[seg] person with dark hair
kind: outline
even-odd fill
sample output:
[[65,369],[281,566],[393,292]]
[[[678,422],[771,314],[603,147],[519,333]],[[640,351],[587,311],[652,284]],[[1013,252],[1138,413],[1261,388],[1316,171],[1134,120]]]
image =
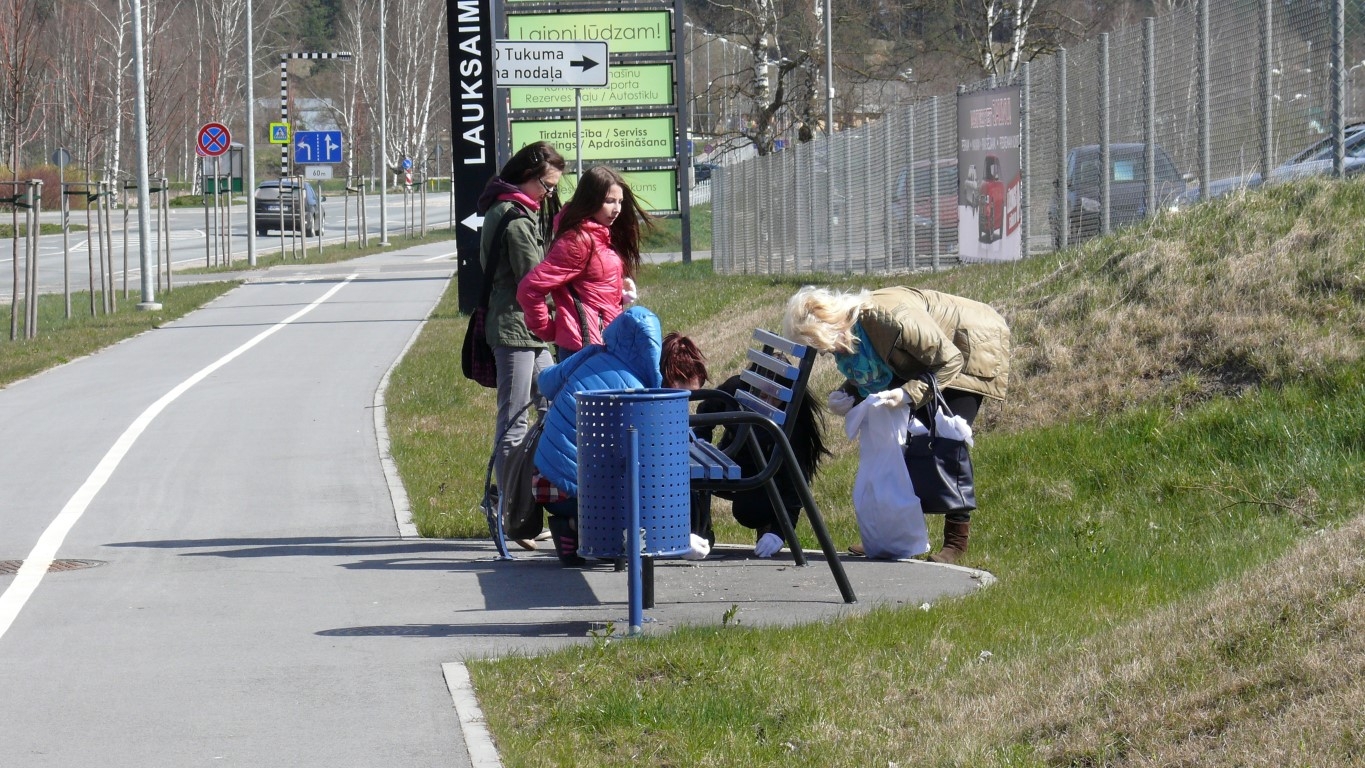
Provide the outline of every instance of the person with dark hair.
[[[553,364],[547,345],[529,330],[516,296],[517,285],[544,257],[551,214],[559,207],[556,188],[566,164],[559,152],[548,142],[536,142],[522,147],[485,186],[476,208],[483,217],[479,259],[486,280],[492,280],[486,324],[487,343],[493,350],[497,368],[497,409],[494,444],[494,470],[498,488],[506,488],[503,475],[506,453],[524,438],[528,424],[525,408],[532,398],[540,399],[535,383],[541,371]],[[534,542],[517,542],[523,547],[534,548]]]
[[588,345],[602,343],[602,331],[635,297],[634,281],[640,262],[639,240],[641,224],[652,221],[618,172],[603,165],[588,169],[579,180],[573,197],[559,214],[554,239],[546,258],[520,281],[516,297],[525,315],[527,327],[539,338],[557,344],[560,359]]
[[644,306],[634,306],[616,318],[604,331],[603,343],[589,345],[545,370],[540,379],[541,390],[550,400],[544,429],[533,460],[543,483],[552,487],[555,500],[545,504],[549,527],[557,555],[564,566],[583,565],[584,559],[578,555],[578,488],[577,413],[574,393],[595,390],[615,390],[659,387],[661,383],[661,327],[658,317]]
[[[705,386],[709,378],[704,355],[692,339],[677,332],[671,332],[664,337],[662,348],[661,365],[663,387],[696,391]],[[692,491],[691,496],[691,527],[690,552],[682,557],[692,560],[705,559],[715,541],[710,511],[710,492]]]
[[[718,493],[721,497],[730,500],[734,517],[742,525],[755,531],[755,555],[761,558],[773,557],[785,544],[775,511],[763,486],[747,491]],[[802,477],[810,484],[823,458],[831,454],[823,440],[823,409],[813,397],[806,397],[801,400],[789,440]],[[785,464],[774,477],[785,513],[794,527],[799,519],[802,504],[792,473],[794,469]],[[763,468],[754,464],[747,451],[739,451],[736,460],[744,476],[754,475]],[[733,396],[742,384],[741,375],[734,375],[715,388]],[[698,413],[711,413],[725,410],[725,405],[715,400],[705,400],[698,407]],[[761,431],[756,433],[763,455],[770,455],[774,448],[771,438]],[[726,449],[734,436],[728,428],[722,435],[719,447]],[[712,434],[699,434],[701,438],[711,441]],[[704,516],[710,524],[709,504]],[[694,510],[694,520],[701,516]]]

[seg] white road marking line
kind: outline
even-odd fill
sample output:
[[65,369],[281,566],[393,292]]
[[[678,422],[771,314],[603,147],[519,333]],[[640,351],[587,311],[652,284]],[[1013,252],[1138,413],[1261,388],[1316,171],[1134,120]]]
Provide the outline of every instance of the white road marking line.
[[467,668],[460,662],[442,663],[442,668],[461,726],[472,768],[501,768],[502,764],[487,726],[487,722],[478,703]]
[[347,277],[312,303],[251,339],[194,374],[169,391],[140,414],[114,443],[89,476],[45,530],[32,550],[25,559],[14,579],[0,596],[0,640],[4,636],[47,572],[65,538],[129,452],[136,441],[158,415],[177,398],[211,374],[275,333],[321,305],[358,276],[354,274]]

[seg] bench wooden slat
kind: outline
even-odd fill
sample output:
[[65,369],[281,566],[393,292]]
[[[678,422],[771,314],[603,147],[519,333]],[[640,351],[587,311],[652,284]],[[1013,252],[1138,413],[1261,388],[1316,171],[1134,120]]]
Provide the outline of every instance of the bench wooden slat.
[[741,468],[722,451],[710,443],[702,440],[694,439],[689,442],[689,466],[691,479],[720,480],[738,480],[741,475]]
[[800,367],[760,350],[749,348],[746,357],[750,363],[771,372],[778,378],[795,381],[800,377]]

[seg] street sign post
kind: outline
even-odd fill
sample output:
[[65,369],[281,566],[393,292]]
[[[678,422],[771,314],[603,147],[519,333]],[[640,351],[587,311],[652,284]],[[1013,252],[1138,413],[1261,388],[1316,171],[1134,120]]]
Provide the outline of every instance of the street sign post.
[[293,141],[294,152],[293,161],[295,165],[336,164],[343,162],[343,146],[342,131],[296,131]]
[[[582,145],[582,87],[605,88],[609,82],[608,47],[606,41],[575,41],[541,42],[513,40],[495,40],[494,61],[494,76],[497,87],[574,87],[575,101],[576,146]],[[580,152],[576,159],[576,173],[581,176],[583,159]]]
[[604,41],[535,42],[531,41],[497,40],[495,44],[495,82],[500,87],[530,86],[581,87],[606,87],[608,83],[608,44]]

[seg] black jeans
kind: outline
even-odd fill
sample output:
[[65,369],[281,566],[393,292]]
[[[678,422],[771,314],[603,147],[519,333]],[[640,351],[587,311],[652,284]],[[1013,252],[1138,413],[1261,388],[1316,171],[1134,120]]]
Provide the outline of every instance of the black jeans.
[[[973,424],[983,402],[983,395],[949,388],[942,391],[949,410],[956,416],[961,416],[969,425]],[[945,522],[961,523],[965,524],[970,522],[970,511],[945,513]],[[915,411],[914,416],[926,424],[930,415],[927,405]]]

